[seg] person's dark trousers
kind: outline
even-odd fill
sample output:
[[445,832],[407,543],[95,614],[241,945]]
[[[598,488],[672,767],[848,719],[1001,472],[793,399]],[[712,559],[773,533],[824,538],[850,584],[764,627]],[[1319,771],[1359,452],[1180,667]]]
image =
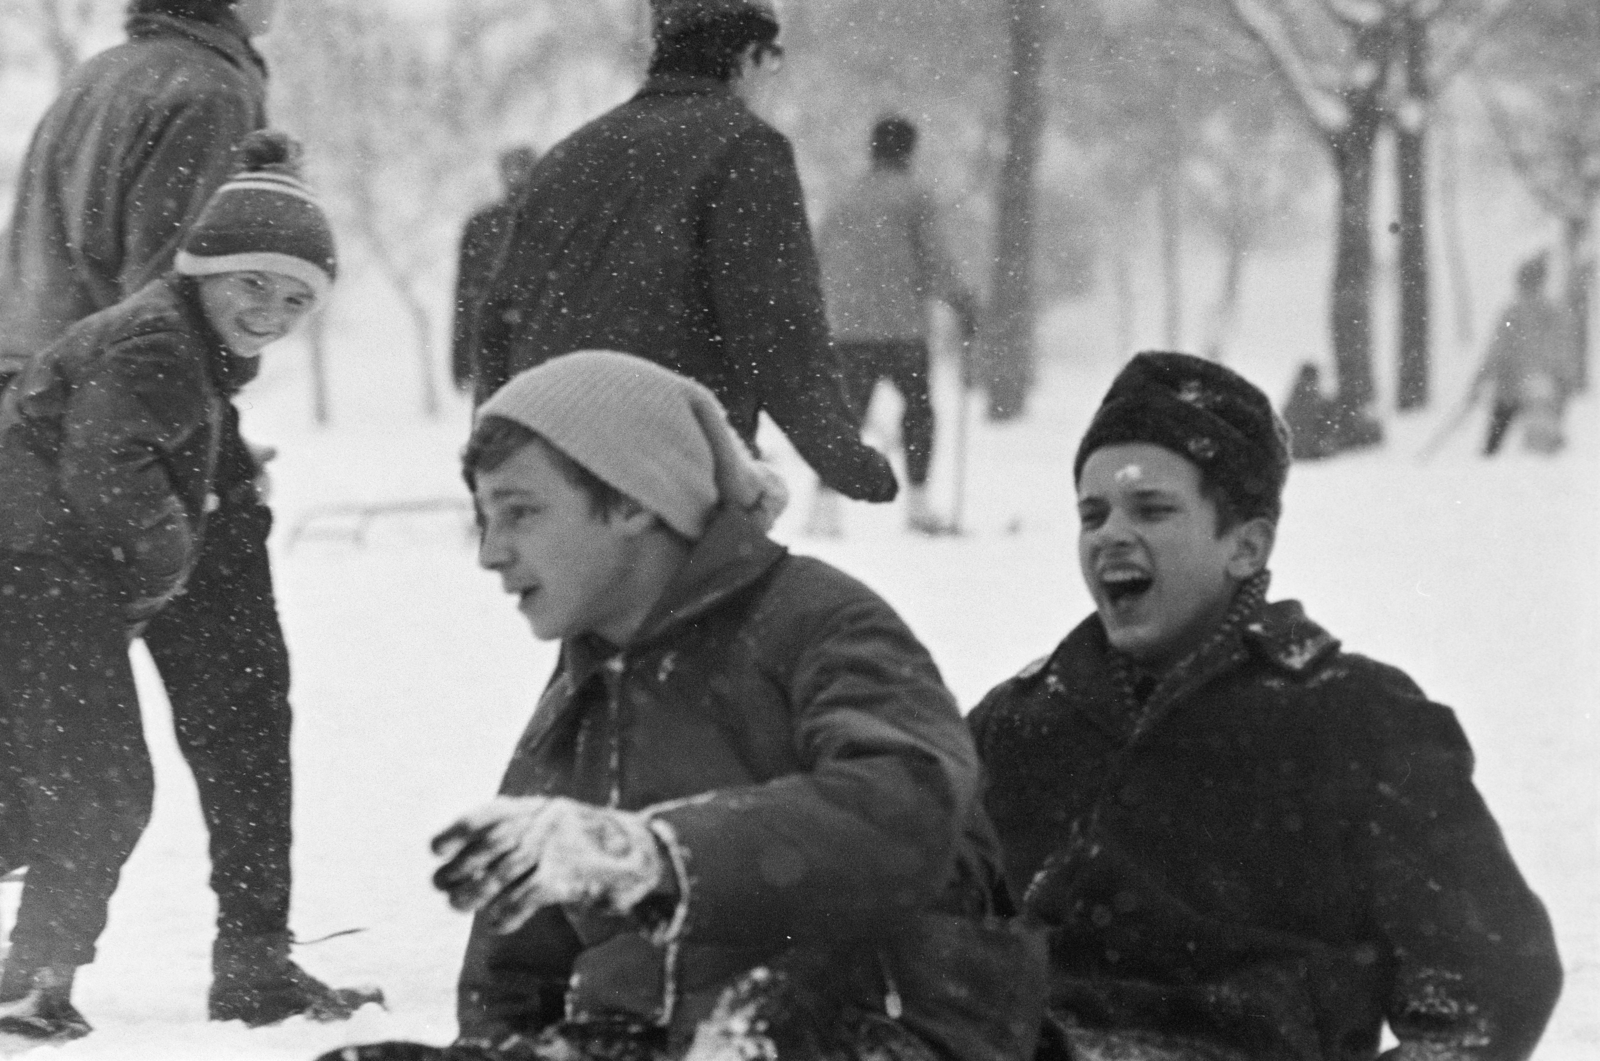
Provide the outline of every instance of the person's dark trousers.
[[930,395],[929,347],[924,339],[871,341],[837,341],[835,345],[838,360],[844,374],[858,427],[864,422],[874,389],[879,380],[887,378],[903,398],[901,430],[906,463],[907,480],[913,487],[926,485],[931,464],[935,430],[934,413]]
[[153,775],[128,655],[128,638],[122,605],[108,586],[55,562],[35,557],[0,556],[0,740],[7,742],[6,767],[12,774],[3,797],[18,804],[6,807],[3,817],[19,849],[5,860],[29,867],[11,937],[10,971],[91,963],[122,868],[149,820],[153,795]]
[[1497,453],[1513,420],[1520,410],[1519,403],[1496,400],[1492,406],[1489,428],[1483,451],[1485,456],[1491,456]]
[[200,555],[185,592],[151,621],[143,636],[168,693],[179,746],[194,775],[210,840],[211,886],[218,897],[218,936],[258,936],[287,931],[289,913],[292,786],[290,751],[289,659],[277,610],[266,543],[272,520],[270,509],[258,502],[248,478],[254,471],[230,417],[219,465],[219,483],[232,482],[207,520]]

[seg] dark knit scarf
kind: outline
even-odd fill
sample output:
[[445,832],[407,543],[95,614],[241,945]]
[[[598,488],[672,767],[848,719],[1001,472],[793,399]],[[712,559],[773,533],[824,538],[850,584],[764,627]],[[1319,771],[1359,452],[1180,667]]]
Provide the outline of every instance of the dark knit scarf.
[[1222,621],[1204,642],[1173,666],[1159,673],[1149,671],[1132,658],[1114,649],[1108,651],[1111,672],[1127,710],[1133,737],[1142,734],[1189,687],[1194,679],[1213,670],[1241,651],[1240,632],[1264,606],[1271,575],[1264,570],[1242,584]]

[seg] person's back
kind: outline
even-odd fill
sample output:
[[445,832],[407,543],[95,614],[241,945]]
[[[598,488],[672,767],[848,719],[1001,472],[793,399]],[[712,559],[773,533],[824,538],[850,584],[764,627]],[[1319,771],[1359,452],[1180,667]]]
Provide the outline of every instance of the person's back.
[[577,349],[599,347],[635,353],[705,384],[723,401],[736,432],[753,445],[760,413],[766,411],[819,476],[849,496],[874,502],[891,500],[897,488],[886,460],[858,439],[829,341],[816,258],[792,149],[785,137],[744,106],[781,57],[776,14],[769,0],[654,0],[654,47],[649,78],[638,95],[558,144],[536,168],[517,206],[516,222],[475,321],[472,356],[480,405],[516,373]]
[[173,0],[139,0],[130,6],[127,41],[95,56],[76,70],[36,130],[24,164],[0,264],[0,376],[14,374],[76,320],[121,301],[169,268],[185,230],[232,169],[231,145],[265,124],[265,70],[231,6],[218,2],[206,17],[175,17]]

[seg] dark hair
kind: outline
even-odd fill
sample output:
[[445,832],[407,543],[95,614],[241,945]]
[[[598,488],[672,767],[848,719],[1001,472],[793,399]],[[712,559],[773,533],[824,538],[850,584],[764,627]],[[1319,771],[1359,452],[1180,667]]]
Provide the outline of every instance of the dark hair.
[[176,18],[212,23],[219,21],[234,8],[236,0],[130,0],[125,11],[129,16],[140,15],[164,15]]
[[908,165],[915,150],[919,131],[910,120],[898,115],[890,115],[880,119],[873,128],[870,143],[871,156],[874,162],[896,168],[902,168]]
[[469,490],[475,490],[478,474],[498,469],[517,452],[531,444],[542,443],[553,464],[568,483],[586,495],[592,515],[603,516],[624,509],[633,500],[525,425],[501,416],[487,415],[475,425],[462,456],[462,473]]
[[744,11],[696,23],[682,32],[657,40],[649,65],[649,74],[679,74],[709,77],[725,82],[730,80],[736,71],[738,60],[748,46],[757,45],[756,57],[782,56],[782,48],[775,43],[780,28],[769,18],[756,11]]

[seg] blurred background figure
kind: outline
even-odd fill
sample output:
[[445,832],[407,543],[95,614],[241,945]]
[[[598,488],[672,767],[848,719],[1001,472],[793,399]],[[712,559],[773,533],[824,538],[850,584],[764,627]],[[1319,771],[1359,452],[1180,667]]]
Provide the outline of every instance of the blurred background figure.
[[1292,457],[1297,460],[1314,460],[1333,456],[1339,452],[1338,434],[1339,410],[1336,402],[1325,394],[1322,387],[1320,368],[1311,362],[1301,365],[1283,411],[1283,418],[1290,431]]
[[1545,286],[1548,275],[1548,255],[1542,253],[1522,264],[1516,275],[1517,295],[1504,313],[1473,386],[1474,397],[1486,386],[1493,388],[1490,422],[1484,445],[1485,457],[1497,453],[1514,419],[1524,419],[1524,442],[1531,451],[1553,454],[1565,444],[1561,421],[1565,405],[1578,383],[1578,350],[1576,325],[1569,311],[1546,296]]
[[497,256],[510,231],[516,200],[539,157],[533,147],[518,145],[502,151],[497,158],[502,190],[500,198],[476,211],[467,221],[460,240],[454,302],[451,367],[452,379],[459,391],[471,392],[475,375],[472,354],[472,315],[485,295]]
[[[908,484],[907,525],[912,531],[937,534],[948,530],[948,524],[932,513],[926,490],[935,437],[935,417],[930,395],[929,301],[943,301],[957,314],[963,339],[970,340],[976,332],[977,301],[945,250],[933,197],[911,172],[919,131],[909,119],[890,114],[875,122],[870,139],[870,169],[846,191],[820,227],[819,244],[829,321],[859,427],[864,420],[877,383],[887,378],[902,397],[901,435]],[[816,495],[807,531],[826,537],[840,533],[837,497],[824,484]]]

